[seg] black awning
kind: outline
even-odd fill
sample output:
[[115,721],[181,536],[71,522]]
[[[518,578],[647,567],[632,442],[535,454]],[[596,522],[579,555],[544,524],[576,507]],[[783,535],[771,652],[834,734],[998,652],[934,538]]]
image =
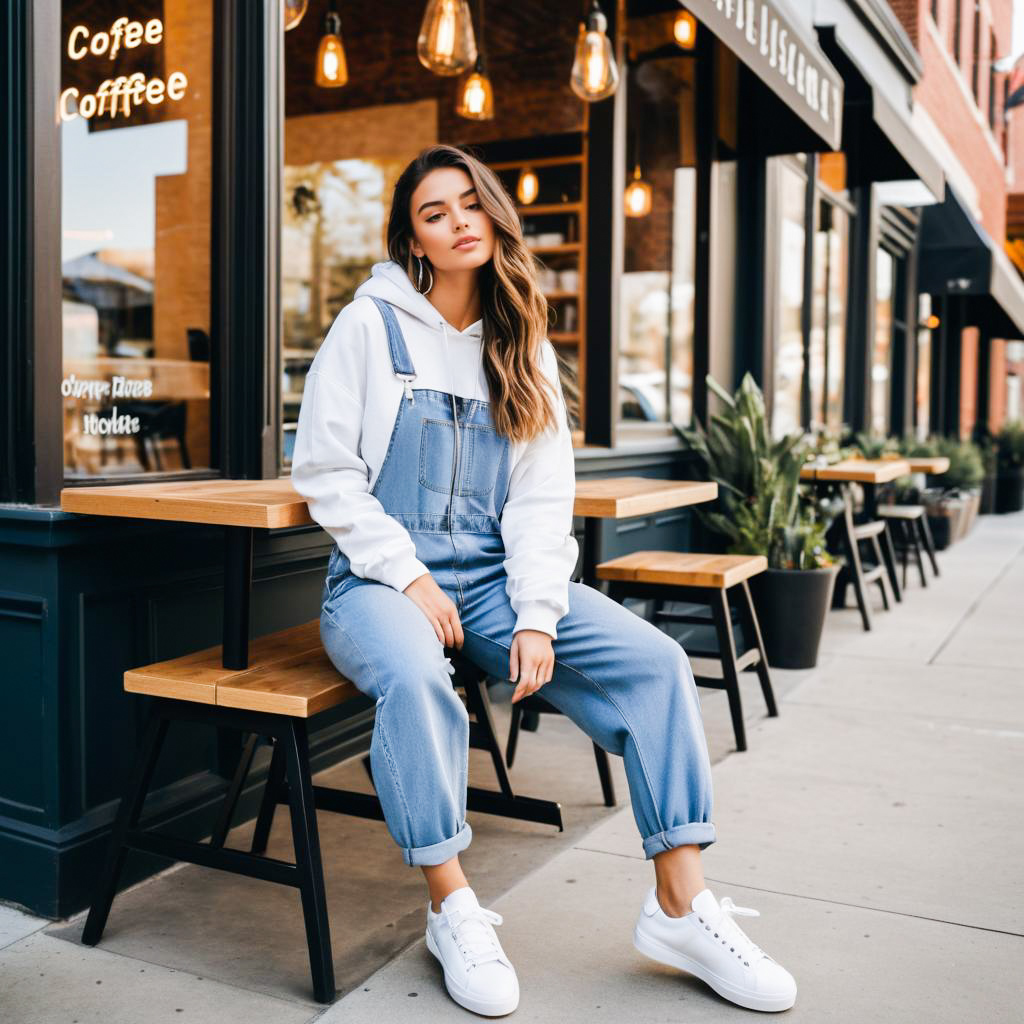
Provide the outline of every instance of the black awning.
[[833,25],[818,29],[823,49],[842,74],[846,88],[843,121],[842,145],[847,156],[848,182],[854,185],[877,181],[920,180],[939,203],[944,199],[945,175],[939,162],[926,147],[911,124],[909,115],[887,97],[883,89],[874,82],[857,59],[853,47],[846,44]]
[[[784,107],[794,114],[804,129],[803,138],[796,138],[787,132],[781,133],[782,142],[770,152],[837,150],[840,144],[843,103],[843,80],[822,51],[812,32],[790,18],[776,0],[681,0],[682,4],[778,97]],[[765,140],[771,147],[771,133],[766,133]]]
[[937,295],[961,296],[965,299],[967,324],[983,327],[990,336],[1005,339],[1024,339],[1024,282],[1001,247],[991,239],[947,182],[944,203],[923,208],[920,227],[919,289]]

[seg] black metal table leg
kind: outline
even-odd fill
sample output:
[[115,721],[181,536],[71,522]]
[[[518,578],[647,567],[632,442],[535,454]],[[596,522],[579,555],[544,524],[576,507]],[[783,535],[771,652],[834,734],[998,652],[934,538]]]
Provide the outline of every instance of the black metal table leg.
[[581,582],[592,587],[599,587],[599,582],[596,578],[596,567],[599,559],[600,535],[602,521],[600,517],[584,517],[583,557],[581,571]]
[[252,527],[226,526],[225,531],[225,572],[223,596],[223,619],[222,666],[231,669],[248,669],[248,651],[254,532]]

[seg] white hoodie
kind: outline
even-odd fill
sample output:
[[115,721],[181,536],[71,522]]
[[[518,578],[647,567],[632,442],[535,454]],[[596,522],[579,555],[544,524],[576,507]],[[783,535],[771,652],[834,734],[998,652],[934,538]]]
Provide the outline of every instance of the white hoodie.
[[[386,452],[405,387],[394,373],[382,314],[367,296],[376,295],[392,304],[417,375],[415,387],[445,391],[464,398],[490,401],[482,363],[482,319],[458,332],[413,285],[402,268],[391,260],[374,264],[370,278],[358,287],[354,299],[338,313],[308,371],[297,426],[291,476],[296,491],[306,499],[312,518],[331,535],[357,575],[384,583],[402,591],[429,568],[417,558],[414,542],[404,526],[388,514],[371,491]],[[537,629],[557,638],[556,624],[568,609],[568,583],[578,557],[578,545],[572,531],[575,478],[574,455],[553,345],[546,338],[541,347],[541,368],[558,393],[557,429],[549,429],[528,442],[509,444],[511,473],[508,496],[499,517],[505,551],[506,591],[517,618],[515,630]]]

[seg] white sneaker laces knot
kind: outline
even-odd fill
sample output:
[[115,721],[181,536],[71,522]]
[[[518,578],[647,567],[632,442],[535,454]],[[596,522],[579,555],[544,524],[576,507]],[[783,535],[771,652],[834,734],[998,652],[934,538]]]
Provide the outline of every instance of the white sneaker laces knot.
[[740,916],[760,916],[760,912],[755,909],[742,907],[735,904],[731,897],[727,896],[721,900],[719,905],[723,912]]
[[756,957],[772,958],[751,940],[736,922],[733,917],[737,916],[756,917],[761,915],[758,910],[736,905],[730,896],[726,896],[719,901],[719,906],[722,912],[722,916],[717,924],[718,933],[734,948],[738,948],[745,957],[746,966]]
[[503,917],[498,913],[482,907],[465,910],[461,909],[450,911],[447,916],[452,937],[470,967],[497,960],[506,960],[491,926],[503,924]]

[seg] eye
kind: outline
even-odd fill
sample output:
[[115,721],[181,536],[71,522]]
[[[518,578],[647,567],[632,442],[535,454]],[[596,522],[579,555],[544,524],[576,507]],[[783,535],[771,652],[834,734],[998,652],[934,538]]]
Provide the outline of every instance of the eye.
[[426,223],[432,223],[441,216],[441,213],[436,213],[426,218]]
[[468,208],[473,209],[478,209],[482,206],[479,202],[474,202],[470,204],[469,204]]

